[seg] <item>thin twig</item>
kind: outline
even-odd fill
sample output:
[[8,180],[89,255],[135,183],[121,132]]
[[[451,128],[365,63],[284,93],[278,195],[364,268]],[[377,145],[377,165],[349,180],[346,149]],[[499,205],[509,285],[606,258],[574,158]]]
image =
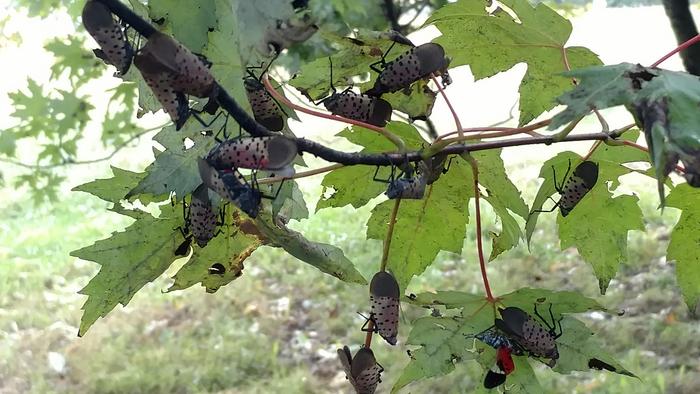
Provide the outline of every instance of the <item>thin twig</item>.
[[280,182],[284,180],[294,179],[298,179],[302,178],[316,175],[328,172],[344,167],[344,164],[337,163],[332,165],[298,173],[290,177],[272,177],[259,179],[257,182],[259,184],[268,184]]
[[393,231],[401,200],[401,198],[397,198],[393,207],[388,225],[386,237],[384,243],[382,258],[380,266],[380,271],[385,271],[388,260],[391,242],[392,241]]
[[476,234],[478,255],[481,273],[486,295],[489,302],[493,302],[494,298],[492,294],[486,270],[486,265],[483,251],[482,232],[481,221],[480,202],[479,177],[478,162],[471,156],[464,155],[469,163],[472,169],[473,176],[474,194],[476,217]]
[[442,86],[434,75],[430,76],[436,85],[440,93],[443,97],[453,117],[458,135],[461,137],[463,136],[463,129],[458,115],[451,103]]
[[699,34],[681,44],[673,50],[668,53],[652,64],[651,67],[656,67],[675,54],[679,52],[700,41],[700,34]]

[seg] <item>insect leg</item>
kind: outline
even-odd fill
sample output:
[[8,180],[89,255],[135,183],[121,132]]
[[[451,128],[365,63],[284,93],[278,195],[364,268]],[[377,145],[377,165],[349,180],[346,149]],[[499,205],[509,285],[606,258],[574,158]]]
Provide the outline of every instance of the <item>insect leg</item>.
[[[386,65],[386,58],[389,53],[392,49],[396,43],[396,41],[394,41],[390,46],[387,51],[385,51],[380,60],[369,65],[371,69],[379,74],[381,74]],[[377,67],[377,66],[381,66],[381,69]]]
[[449,170],[451,166],[453,160],[455,156],[451,156],[446,167],[443,168],[442,173],[442,174],[446,174]]

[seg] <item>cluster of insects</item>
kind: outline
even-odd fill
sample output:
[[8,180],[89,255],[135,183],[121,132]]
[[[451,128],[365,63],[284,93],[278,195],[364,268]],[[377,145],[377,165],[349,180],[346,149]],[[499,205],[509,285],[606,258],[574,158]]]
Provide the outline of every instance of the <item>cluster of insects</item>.
[[[295,140],[282,134],[288,117],[283,108],[266,89],[262,79],[272,62],[265,65],[247,67],[242,83],[255,120],[274,134],[265,137],[227,136],[228,114],[215,137],[216,145],[197,163],[202,183],[192,192],[189,201],[183,197],[183,224],[180,228],[183,240],[173,253],[179,256],[188,256],[193,240],[201,249],[220,233],[226,221],[226,204],[232,203],[251,218],[258,216],[262,199],[276,199],[282,187],[282,182],[275,192],[263,193],[257,178],[258,170],[286,174],[293,171],[293,162],[299,153]],[[139,35],[135,43],[130,42],[127,26],[115,19],[108,7],[99,1],[87,0],[83,10],[83,24],[100,46],[94,53],[107,63],[116,66],[119,75],[123,75],[134,65],[179,131],[191,116],[208,129],[221,114],[217,100],[219,86],[210,70],[211,64],[166,34],[154,31],[141,47]],[[398,40],[394,41],[378,61],[368,66],[379,74],[373,87],[363,93],[357,93],[350,87],[338,92],[332,84],[332,64],[330,64],[331,94],[316,102],[335,115],[384,128],[394,110],[389,102],[380,97],[384,94],[409,88],[413,83],[434,76],[441,76],[443,87],[452,82],[447,71],[450,61],[441,45],[431,43],[415,46],[407,40],[399,42],[411,44],[411,48],[391,61],[385,60]],[[551,323],[541,317],[535,306],[537,320],[521,309],[514,307],[499,309],[500,316],[489,329],[477,334],[476,338],[497,349],[496,363],[486,375],[483,386],[491,388],[501,385],[516,368],[511,355],[524,355],[551,360],[546,364],[553,368],[559,356],[556,340],[561,334],[561,321],[555,321],[550,305]],[[380,271],[372,279],[369,290],[370,314],[361,330],[371,334],[376,333],[392,346],[396,345],[399,325],[400,288],[392,273]],[[390,177],[381,180],[375,171],[374,180],[388,184],[386,194],[390,199],[422,199],[428,186],[449,170],[452,158],[440,154],[412,164],[407,161],[392,166]],[[337,352],[347,377],[357,393],[374,393],[384,369],[377,361],[369,346],[360,348],[353,356],[346,345]],[[583,160],[569,177],[570,167],[559,185],[554,172],[555,186],[561,197],[550,211],[539,210],[531,212],[550,212],[559,207],[563,217],[567,215],[598,181],[598,164]],[[279,21],[265,32],[264,49],[276,57],[286,46],[305,40],[317,30],[316,26],[305,16],[286,21]],[[189,96],[208,99],[202,110],[191,109]],[[207,270],[213,275],[223,275],[227,268],[217,262]],[[223,203],[217,213],[210,198],[210,190],[222,198]],[[613,368],[599,360],[591,359],[592,368]],[[207,124],[200,116],[204,112],[215,117]]]

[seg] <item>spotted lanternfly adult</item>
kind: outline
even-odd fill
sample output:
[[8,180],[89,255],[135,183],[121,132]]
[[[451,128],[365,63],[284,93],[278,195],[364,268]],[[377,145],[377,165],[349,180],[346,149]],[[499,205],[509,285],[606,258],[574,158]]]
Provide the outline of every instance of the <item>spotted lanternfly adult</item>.
[[560,200],[549,210],[536,210],[531,213],[540,212],[553,212],[558,206],[563,217],[566,217],[574,208],[595,185],[597,181],[599,169],[597,163],[590,161],[582,161],[575,169],[572,175],[567,179],[570,169],[570,163],[564,178],[561,184],[557,185],[555,168],[552,166],[555,188],[560,195]]
[[222,141],[213,148],[209,153],[206,159],[209,164],[218,170],[237,168],[272,170],[279,170],[283,169],[291,163],[295,158],[297,154],[297,146],[294,141],[284,136],[273,136],[269,137],[246,137]]
[[153,62],[159,64],[163,72],[171,73],[172,79],[172,88],[187,95],[205,98],[210,96],[215,84],[215,80],[209,69],[208,65],[199,57],[173,38],[160,32],[156,32],[149,37],[145,46],[141,49],[140,54],[151,58]]
[[353,358],[348,347],[344,345],[344,349],[337,349],[338,356],[342,365],[347,378],[350,382],[358,394],[373,394],[377,386],[381,381],[381,374],[384,370],[382,366],[378,364],[371,349],[367,348],[360,348]]
[[326,109],[333,114],[338,116],[363,122],[380,127],[384,127],[390,119],[393,109],[390,103],[380,98],[355,92],[349,87],[338,94],[333,87],[333,94],[314,104],[323,103]]
[[387,197],[390,199],[402,198],[400,199],[422,199],[424,195],[426,187],[426,179],[420,175],[409,177],[400,177],[390,182],[389,186],[386,192]]
[[329,56],[330,70],[330,79],[331,83],[330,87],[332,92],[329,96],[313,103],[316,105],[323,104],[328,111],[335,115],[367,123],[380,127],[384,127],[391,117],[393,109],[390,103],[380,98],[355,92],[349,87],[339,93],[337,91],[333,85],[332,61]]
[[205,247],[209,241],[217,235],[217,227],[224,224],[224,209],[221,210],[221,214],[218,218],[213,209],[210,201],[206,185],[202,184],[195,189],[192,194],[189,207],[187,219],[188,225],[197,244],[201,247]]
[[370,319],[374,325],[374,330],[391,345],[396,345],[397,341],[399,319],[400,293],[399,286],[393,275],[385,271],[380,271],[373,276],[370,285]]
[[152,58],[138,54],[134,57],[134,63],[141,73],[146,83],[150,88],[165,111],[176,125],[178,131],[185,123],[189,116],[190,112],[189,103],[185,95],[181,92],[173,90],[173,79],[171,74],[162,71],[158,63],[154,62]]
[[506,382],[506,377],[515,370],[515,365],[513,361],[510,348],[503,346],[497,349],[496,363],[487,373],[484,380],[484,387],[488,389],[494,388]]
[[200,175],[204,184],[222,197],[232,202],[252,218],[256,218],[259,212],[261,200],[263,196],[260,191],[250,186],[245,179],[237,170],[229,171],[218,171],[210,165],[203,159],[199,159],[198,164]]
[[181,44],[163,33],[154,33],[143,48],[134,58],[134,63],[166,112],[179,130],[185,123],[192,112],[189,107],[188,95],[200,97],[210,97],[210,103],[206,107],[209,112],[215,112],[216,105],[211,105],[213,96],[217,90],[215,81],[206,64]]
[[495,326],[509,337],[510,340],[527,352],[533,357],[540,357],[547,358],[551,360],[547,365],[554,367],[559,356],[556,341],[562,334],[561,325],[561,319],[555,321],[552,311],[552,304],[550,304],[549,313],[552,321],[550,325],[537,311],[537,305],[535,304],[535,315],[540,319],[542,324],[538,323],[534,318],[521,309],[516,307],[499,308],[502,319],[495,319]]
[[[445,56],[445,51],[441,45],[434,43],[428,43],[417,46],[410,49],[392,61],[386,62],[386,56],[396,43],[394,42],[378,62],[371,64],[370,68],[379,74],[374,86],[365,93],[376,96],[389,92],[394,92],[408,87],[415,82],[428,77],[432,74],[443,74],[449,65],[450,59]],[[443,79],[443,84],[450,82],[449,76]]]
[[[286,115],[279,105],[266,89],[260,78],[255,76],[249,67],[248,69],[248,75],[244,77],[244,88],[255,120],[269,130],[274,131],[280,131],[284,128],[285,124]],[[264,71],[259,75],[263,76]]]
[[116,22],[108,8],[102,2],[90,0],[86,2],[82,12],[82,20],[85,27],[89,33],[97,42],[101,49],[94,49],[95,55],[107,63],[117,67],[117,76],[122,76],[129,70],[132,60],[134,54],[134,50],[127,40],[125,32],[120,24]]

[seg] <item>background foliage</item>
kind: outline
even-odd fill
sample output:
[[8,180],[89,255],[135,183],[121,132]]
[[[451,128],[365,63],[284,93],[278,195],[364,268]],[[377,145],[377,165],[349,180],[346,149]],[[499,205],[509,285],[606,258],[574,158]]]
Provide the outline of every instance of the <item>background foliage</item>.
[[[22,359],[30,363],[48,363],[49,369],[31,384],[20,377],[19,366],[2,365],[10,390],[46,390],[54,376],[68,378],[53,389],[82,387],[91,391],[175,390],[214,391],[239,387],[244,391],[273,390],[279,387],[291,387],[300,392],[318,389],[317,379],[337,380],[337,363],[328,352],[330,343],[356,343],[358,337],[347,331],[348,322],[361,323],[353,316],[354,310],[363,310],[365,299],[351,296],[361,288],[344,285],[299,264],[278,264],[289,258],[269,250],[254,255],[255,267],[245,271],[252,279],[237,282],[227,293],[236,298],[229,305],[239,314],[232,322],[216,299],[205,299],[197,292],[187,292],[170,300],[159,297],[135,322],[127,315],[115,317],[96,337],[87,336],[84,344],[65,352],[41,351],[48,359],[39,361],[31,356]],[[518,264],[538,268],[535,276],[518,271],[509,282],[495,284],[500,294],[537,282],[537,287],[556,288],[564,285],[591,295],[596,293],[584,283],[571,283],[566,272],[572,270],[589,271],[588,267],[577,261],[582,258],[592,265],[601,290],[606,289],[621,266],[628,285],[618,285],[605,301],[627,309],[626,320],[593,313],[583,316],[600,333],[595,337],[611,341],[619,350],[631,347],[635,350],[625,355],[626,367],[638,374],[656,363],[669,367],[669,377],[681,373],[681,378],[669,383],[664,380],[665,372],[650,372],[651,388],[660,392],[672,387],[682,390],[695,385],[698,373],[692,366],[695,325],[688,323],[686,310],[663,294],[673,293],[672,268],[662,257],[674,214],[662,216],[653,210],[654,195],[641,195],[648,205],[639,207],[639,198],[629,195],[610,197],[618,190],[618,178],[631,172],[623,163],[648,161],[646,156],[619,153],[620,147],[605,147],[596,152],[595,160],[601,162],[601,181],[580,209],[581,215],[606,209],[623,215],[619,220],[599,219],[606,222],[591,222],[581,219],[565,222],[559,217],[558,229],[563,253],[556,250],[553,218],[545,218],[536,233],[528,221],[527,237],[535,236],[530,255],[516,242],[521,236],[518,224],[528,216],[525,201],[531,201],[535,190],[526,188],[524,201],[515,186],[525,184],[523,179],[508,179],[499,152],[488,152],[476,157],[484,164],[482,186],[499,192],[488,196],[487,222],[493,234],[492,258],[507,250],[516,248],[491,269],[494,277],[509,278]],[[61,184],[71,173],[54,171],[53,167],[81,160],[85,125],[93,118],[101,122],[100,142],[107,148],[120,146],[143,134],[145,129],[135,124],[137,84],[123,84],[111,91],[107,108],[94,108],[95,90],[89,88],[91,81],[104,73],[104,68],[90,53],[83,36],[78,35],[50,40],[45,47],[57,58],[51,70],[56,87],[29,81],[25,90],[10,93],[17,124],[1,132],[0,145],[7,156],[25,159],[22,141],[40,141],[32,152],[39,166],[12,178],[12,187],[27,187],[36,202],[61,197],[62,202],[35,209],[15,197],[7,203],[15,212],[3,235],[13,247],[4,251],[24,267],[41,266],[44,272],[8,269],[3,305],[33,305],[42,297],[48,301],[46,315],[29,317],[18,308],[9,312],[3,328],[10,355],[18,354],[30,344],[32,332],[26,332],[35,319],[50,320],[51,310],[60,311],[62,307],[55,300],[85,283],[93,268],[66,257],[68,252],[85,245],[85,239],[98,239],[129,222],[112,215],[108,223],[92,223],[74,234],[69,242],[55,242],[57,237],[76,215],[98,215],[94,210],[105,206],[83,196],[62,197]],[[464,234],[470,215],[464,207],[471,192],[470,172],[465,163],[458,163],[432,190],[435,205],[421,201],[402,204],[399,233],[391,255],[390,267],[402,267],[400,281],[404,286],[438,256],[436,263],[420,279],[413,282],[412,292],[456,288],[455,283],[478,283],[475,270],[466,270],[461,251],[474,251],[474,232]],[[296,227],[307,237],[341,247],[366,278],[376,269],[380,243],[364,241],[362,223],[367,223],[367,238],[383,239],[389,203],[376,204],[375,197],[383,191],[371,184],[356,195],[348,195],[343,186],[368,176],[361,173],[346,174],[367,169],[351,168],[332,173],[323,179],[322,187],[336,190],[335,194],[324,193],[314,218]],[[174,257],[174,230],[180,209],[163,206],[158,221],[148,214],[112,238],[112,245],[131,242],[146,233],[164,237],[159,249],[143,250],[144,259],[135,261],[149,270],[128,281],[139,286],[154,280],[166,270]],[[693,241],[693,207],[686,202],[694,196],[693,188],[677,188],[668,200],[668,206],[685,209],[670,236],[669,257],[677,260],[681,288],[689,306],[697,300],[694,251],[683,249]],[[593,392],[603,380],[602,392],[612,387],[625,391],[636,383],[627,378],[603,377],[591,374],[557,377],[548,370],[536,367],[534,372],[522,361],[512,382],[523,391],[539,390],[530,376],[535,373],[546,388],[567,387]],[[370,7],[358,7],[340,2],[331,2],[334,8],[326,16],[338,25],[332,34],[343,33],[347,27],[361,25],[377,31],[387,27],[387,20]],[[80,187],[112,203],[132,189],[134,184],[149,184],[141,174],[115,169],[111,183],[97,182]],[[454,373],[447,379],[430,380],[413,386],[418,390],[448,390],[455,387],[470,388],[478,384],[481,372],[470,363],[459,363],[456,367],[467,372],[462,379]],[[378,354],[383,364],[393,366],[384,380],[400,386],[419,377],[436,376],[444,372],[411,376],[412,360],[402,374],[400,366],[409,360],[400,352],[381,349]],[[88,305],[83,324],[87,326],[118,303],[130,302],[137,288],[125,288],[98,299],[99,306]],[[404,310],[414,326],[409,337],[408,323],[404,325],[402,343],[426,346],[421,337],[422,330],[442,317],[422,317],[421,309],[405,306]],[[73,311],[49,330],[57,338],[47,343],[45,349],[56,349],[66,343],[75,332],[71,326],[78,318]],[[657,339],[643,345],[653,349],[653,356],[617,332],[629,327],[659,335]],[[203,262],[212,257],[194,255],[177,274],[170,291],[197,284],[198,279],[186,276],[201,256]],[[383,150],[375,135],[362,137],[362,130],[347,130],[340,134],[354,144],[373,151]],[[289,67],[321,54],[315,52],[324,46],[311,43],[286,60]],[[210,34],[206,53],[223,67],[237,61],[223,56],[211,43],[224,38]],[[521,97],[521,124],[547,108]],[[117,344],[134,350],[131,338],[138,338],[149,351],[133,357],[119,356]],[[76,256],[94,259],[104,258],[99,240],[95,245],[75,251]],[[546,190],[551,165],[562,166],[564,154],[542,164],[542,190]],[[491,70],[472,70],[478,79],[502,71],[514,64],[506,59],[502,65],[493,65]],[[165,367],[160,371],[166,379],[156,379],[143,373],[154,359]],[[566,319],[567,332],[578,335],[589,330],[575,319]],[[28,12],[32,15],[47,17],[50,6],[33,3]],[[163,191],[144,188],[138,197],[145,204]],[[267,335],[277,339],[272,346],[253,352],[249,343],[266,342]],[[76,361],[95,352],[104,354],[100,362],[88,365]],[[652,323],[643,326],[649,299],[656,301]],[[526,74],[521,90],[537,88],[536,74]],[[152,298],[164,280],[158,279],[155,286],[147,287],[141,299]],[[576,340],[571,348],[600,353],[600,346],[587,346]],[[103,373],[128,364],[122,380]],[[24,233],[35,221],[44,225],[42,235]],[[492,318],[487,315],[469,322],[472,332]],[[452,229],[450,237],[431,231],[432,223]],[[176,14],[168,26],[175,33],[189,25],[177,22]],[[304,195],[314,198],[321,194],[321,186],[309,186]],[[167,149],[170,142],[167,129],[155,139]],[[42,294],[21,294],[26,285],[45,289]],[[577,369],[572,360],[562,360],[561,373]],[[392,131],[415,136],[416,130],[397,125]],[[100,274],[82,291],[88,294],[99,285]],[[603,237],[599,228],[610,229],[612,222],[615,238]],[[314,288],[299,294],[309,278],[316,278]],[[207,360],[201,367],[184,370],[182,365],[195,364],[203,357]],[[542,94],[554,97],[563,92],[554,86]],[[82,4],[67,3],[67,10],[74,15]],[[491,362],[488,354],[479,357],[480,364],[487,368]],[[58,368],[59,361],[67,355],[70,367]],[[361,207],[370,200],[374,203],[355,212],[344,205]],[[159,344],[181,351],[173,354],[159,348]],[[347,306],[338,309],[338,300],[351,300]],[[17,272],[28,272],[20,281],[14,282]],[[192,45],[204,48],[201,35]],[[235,73],[222,76],[234,81],[240,77]],[[314,364],[310,375],[303,367],[310,362]],[[209,291],[223,284],[203,284]],[[644,301],[630,296],[642,291]],[[16,240],[9,234],[18,233],[26,235]],[[442,214],[453,211],[445,224]],[[645,230],[645,234],[632,232],[628,238],[628,230]],[[568,310],[575,313],[600,307]],[[447,49],[459,59],[461,51]],[[54,260],[58,262],[46,267],[44,260]],[[128,274],[110,272],[110,278]],[[53,218],[54,223],[41,223],[47,217]],[[249,330],[252,335],[242,336],[239,331]],[[504,21],[505,29],[518,28]],[[151,4],[151,12],[158,15],[156,5]],[[590,227],[584,231],[579,228],[582,222]],[[422,354],[419,349],[414,354],[418,361]],[[469,344],[457,344],[463,351]],[[419,145],[423,142],[416,138],[412,143]],[[359,219],[343,220],[347,215]],[[216,311],[211,316],[201,311]],[[566,45],[564,37],[557,45]],[[346,387],[341,380],[336,387]],[[148,318],[149,308],[155,313]],[[442,14],[432,16],[438,21]],[[330,309],[332,319],[326,320]],[[556,296],[558,303],[565,297]],[[469,293],[479,288],[473,285]]]

